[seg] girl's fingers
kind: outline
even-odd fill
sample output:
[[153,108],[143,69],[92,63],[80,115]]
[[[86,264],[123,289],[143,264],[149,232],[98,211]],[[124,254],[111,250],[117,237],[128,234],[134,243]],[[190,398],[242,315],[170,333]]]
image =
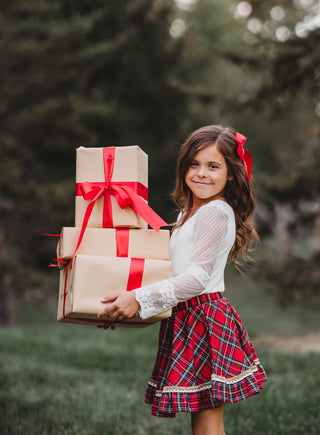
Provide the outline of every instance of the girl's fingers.
[[117,328],[113,325],[97,325],[97,328],[102,329],[106,329],[104,330],[109,329],[114,330]]
[[100,312],[98,314],[98,318],[110,313],[116,309],[113,303],[117,299],[118,295],[118,293],[113,293],[101,299],[100,302],[105,303],[105,304],[109,303],[109,305]]
[[115,310],[115,307],[112,307],[112,304],[106,307],[100,312],[98,314],[98,318],[105,316],[107,314],[111,315],[110,314]]
[[109,320],[116,321],[120,321],[124,319],[124,316],[117,310],[116,310],[111,313],[109,313],[108,318]]
[[106,303],[115,301],[119,295],[119,292],[115,292],[113,293],[112,293],[106,296],[100,300],[102,303]]
[[126,318],[133,318],[138,310],[139,306],[132,292],[116,292],[102,299],[102,302],[108,305],[98,314],[98,318],[106,315],[109,320],[117,321],[122,320]]
[[116,297],[107,296],[105,297],[104,298],[100,300],[100,302],[105,303],[113,302],[116,298]]
[[105,308],[100,312],[98,314],[98,318],[105,316],[106,316],[108,320],[116,321],[120,319],[118,318],[121,317],[120,321],[121,320],[123,320],[124,316],[122,312],[112,304],[111,304]]

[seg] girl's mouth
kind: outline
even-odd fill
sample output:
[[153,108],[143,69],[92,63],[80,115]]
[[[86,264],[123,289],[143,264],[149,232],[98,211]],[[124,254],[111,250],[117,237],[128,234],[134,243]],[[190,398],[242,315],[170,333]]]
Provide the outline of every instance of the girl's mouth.
[[201,185],[206,186],[211,185],[211,183],[207,183],[198,181],[192,181],[196,184],[199,185],[203,186]]

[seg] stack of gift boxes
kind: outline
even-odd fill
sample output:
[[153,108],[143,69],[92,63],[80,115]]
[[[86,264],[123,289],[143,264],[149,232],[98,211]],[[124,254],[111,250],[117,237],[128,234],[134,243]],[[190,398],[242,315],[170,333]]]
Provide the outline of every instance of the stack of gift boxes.
[[[60,281],[58,307],[58,321],[76,323],[112,325],[107,318],[98,319],[97,314],[105,307],[100,299],[118,290],[127,291],[172,277],[172,266],[169,260],[169,230],[159,230],[166,224],[148,205],[148,156],[137,145],[127,147],[87,148],[81,147],[77,149],[76,160],[76,182],[75,227],[66,227],[62,229],[57,249],[58,263],[60,267]],[[119,326],[141,327],[155,322],[170,315],[168,311],[155,317],[142,321],[138,315],[132,319],[116,323]],[[148,224],[153,228],[148,230]]]

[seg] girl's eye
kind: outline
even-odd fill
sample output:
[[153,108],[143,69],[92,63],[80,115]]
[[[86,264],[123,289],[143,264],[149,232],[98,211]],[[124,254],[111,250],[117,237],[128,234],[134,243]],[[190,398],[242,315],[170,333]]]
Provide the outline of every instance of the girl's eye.
[[218,167],[215,165],[210,165],[209,168],[211,169],[215,169]]
[[193,162],[192,161],[191,166],[194,167],[198,166],[198,163],[197,162]]

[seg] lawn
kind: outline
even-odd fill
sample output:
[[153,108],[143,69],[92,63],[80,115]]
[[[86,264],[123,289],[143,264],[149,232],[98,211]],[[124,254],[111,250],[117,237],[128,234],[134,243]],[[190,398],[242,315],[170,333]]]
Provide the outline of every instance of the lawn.
[[[153,365],[157,344],[157,325],[142,329],[131,329],[119,328],[114,331],[106,331],[90,326],[69,325],[56,323],[54,317],[55,305],[40,311],[41,306],[24,303],[20,310],[20,324],[0,328],[0,430],[2,435],[27,434],[128,435],[145,435],[190,434],[190,417],[183,413],[172,419],[159,419],[151,416],[149,407],[143,403],[144,390]],[[268,381],[263,392],[258,396],[236,405],[227,405],[225,411],[225,426],[227,435],[260,434],[319,434],[320,375],[318,368],[319,354],[314,353],[294,355],[263,348],[256,348],[268,375]],[[280,310],[262,289],[256,289],[250,279],[231,276],[229,280],[230,298],[238,309],[253,338],[264,333],[294,334],[320,330],[317,313],[307,312],[301,307],[293,307],[285,311]]]

